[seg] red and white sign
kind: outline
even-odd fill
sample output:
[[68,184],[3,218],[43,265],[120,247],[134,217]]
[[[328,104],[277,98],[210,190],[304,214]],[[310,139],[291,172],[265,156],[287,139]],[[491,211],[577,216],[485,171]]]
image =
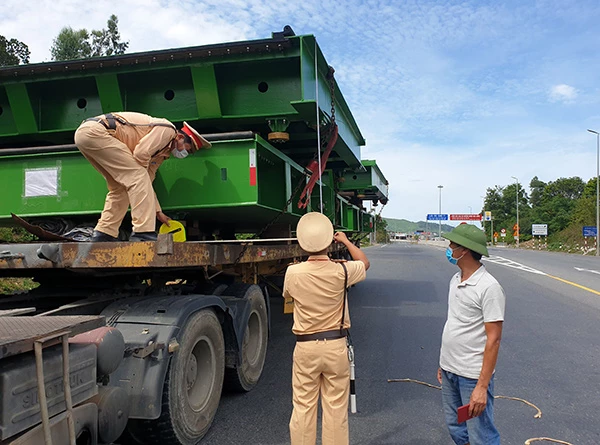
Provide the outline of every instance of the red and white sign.
[[257,185],[256,156],[256,149],[250,149],[249,152],[249,168],[250,186],[255,186]]
[[459,221],[481,221],[482,219],[482,215],[480,214],[450,214],[449,216],[450,220]]

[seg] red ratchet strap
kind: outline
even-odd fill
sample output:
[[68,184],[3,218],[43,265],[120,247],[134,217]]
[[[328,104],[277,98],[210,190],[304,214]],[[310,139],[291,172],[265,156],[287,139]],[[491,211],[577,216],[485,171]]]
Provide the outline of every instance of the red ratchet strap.
[[326,149],[321,158],[321,168],[319,173],[316,162],[310,164],[307,168],[312,171],[312,174],[302,193],[298,202],[298,209],[305,209],[310,201],[312,191],[317,181],[324,171],[326,166],[327,161],[333,147],[337,141],[338,135],[338,127],[336,124],[333,130],[332,135],[328,142]]

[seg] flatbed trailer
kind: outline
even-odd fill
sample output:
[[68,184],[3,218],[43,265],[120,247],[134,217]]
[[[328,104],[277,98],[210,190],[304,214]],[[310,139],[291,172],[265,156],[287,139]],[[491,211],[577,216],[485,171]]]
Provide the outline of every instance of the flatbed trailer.
[[[197,443],[207,431],[217,410],[223,385],[238,391],[250,391],[259,380],[265,360],[269,333],[269,289],[280,292],[277,280],[290,262],[306,256],[294,239],[263,239],[223,242],[173,242],[173,234],[160,234],[157,242],[124,242],[102,243],[74,242],[49,242],[0,244],[0,277],[30,276],[42,284],[32,292],[0,298],[0,310],[30,312],[26,318],[49,321],[86,315],[100,317],[123,337],[123,358],[109,374],[98,375],[96,393],[101,390],[104,398],[95,397],[92,402],[77,400],[85,409],[71,410],[77,429],[77,437],[103,437],[86,443],[109,443],[119,439],[125,443],[161,443],[188,444]],[[50,418],[36,426],[25,424],[14,440],[3,435],[3,419],[0,415],[0,442],[33,445],[41,437],[55,436],[63,440],[67,436],[65,411],[55,413],[55,419],[39,409],[40,420]],[[91,411],[102,412],[104,428],[97,426],[89,430]],[[342,258],[348,253],[339,245],[332,245],[330,256]],[[22,350],[23,369],[32,368],[32,357]],[[2,355],[0,355],[0,378],[2,374]],[[116,409],[125,399],[127,406]],[[128,415],[125,423],[122,418],[124,411]],[[77,373],[71,370],[71,380]]]

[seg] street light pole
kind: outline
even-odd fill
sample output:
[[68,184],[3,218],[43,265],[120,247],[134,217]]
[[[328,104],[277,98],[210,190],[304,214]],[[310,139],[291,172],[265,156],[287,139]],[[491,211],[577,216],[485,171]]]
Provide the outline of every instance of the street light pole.
[[439,219],[439,230],[438,237],[441,238],[441,212],[442,214],[441,205],[441,194],[443,186],[442,185],[438,185],[439,193]]
[[519,202],[518,198],[519,192],[519,181],[517,177],[511,176],[512,178],[516,180],[516,223],[517,227],[516,244],[517,248],[519,247],[520,235],[519,214]]
[[588,129],[588,132],[596,134],[597,138],[597,172],[596,203],[596,251],[595,255],[599,256],[600,251],[598,244],[598,238],[600,226],[600,134],[596,131]]
[[481,196],[481,195],[479,196],[483,199],[482,210],[481,215],[482,217],[480,222],[482,229],[485,233],[485,223],[484,225],[485,219],[485,196]]

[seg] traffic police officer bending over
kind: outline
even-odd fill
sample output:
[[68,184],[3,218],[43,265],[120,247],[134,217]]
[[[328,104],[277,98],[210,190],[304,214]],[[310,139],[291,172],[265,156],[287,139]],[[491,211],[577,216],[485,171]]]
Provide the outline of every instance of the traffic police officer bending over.
[[108,192],[100,219],[94,230],[91,241],[117,241],[120,226],[130,206],[133,230],[129,241],[154,241],[158,238],[155,232],[156,220],[167,224],[170,219],[163,213],[153,190],[152,183],[162,162],[171,157],[182,158],[203,148],[208,148],[212,145],[194,129],[185,122],[180,130],[168,120],[134,112],[120,112],[107,114],[87,119],[80,125],[75,134],[75,143],[80,151],[96,170],[103,175],[107,182]]
[[311,255],[306,262],[289,266],[285,278],[283,296],[294,298],[294,322],[292,330],[298,339],[293,354],[292,388],[293,392],[293,410],[289,426],[292,445],[312,445],[316,443],[317,418],[317,405],[320,395],[322,410],[322,445],[344,445],[349,443],[348,416],[349,386],[349,361],[346,337],[350,324],[347,307],[344,303],[346,273],[342,265],[329,259],[326,252],[333,240],[346,246],[354,261],[345,262],[347,273],[347,286],[363,281],[370,265],[366,256],[360,249],[350,242],[344,233],[334,233],[332,222],[321,213],[314,212],[303,215],[297,226],[297,237],[301,248]]

